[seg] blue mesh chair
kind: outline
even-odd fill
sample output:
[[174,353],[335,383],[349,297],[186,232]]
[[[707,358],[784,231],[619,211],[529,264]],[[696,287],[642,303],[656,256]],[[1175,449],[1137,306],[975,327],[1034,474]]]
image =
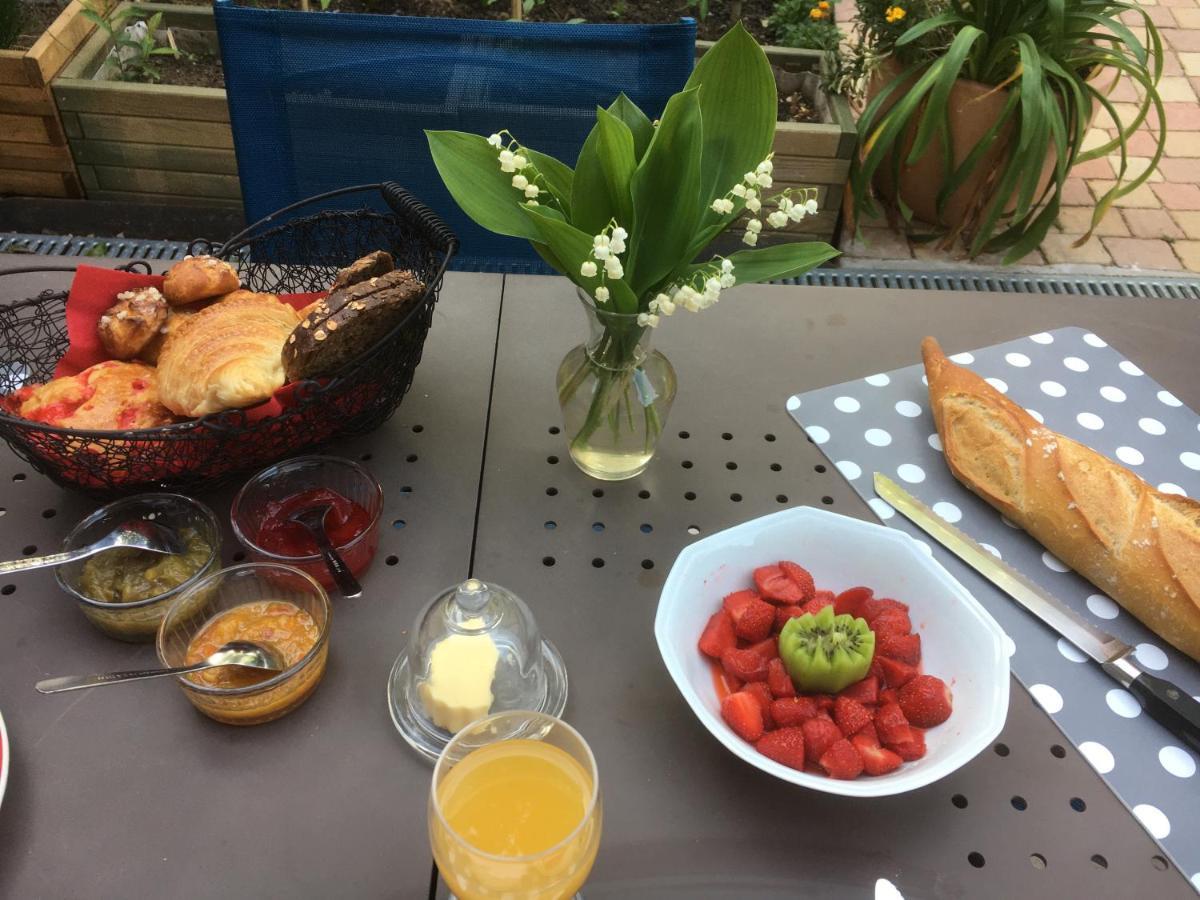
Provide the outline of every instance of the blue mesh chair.
[[237,6],[232,0],[214,0],[246,219],[251,222],[312,195],[368,181],[398,181],[440,214],[461,239],[455,268],[491,271],[533,272],[546,270],[526,242],[494,235],[476,226],[459,209],[441,183],[428,150],[424,129],[451,129],[487,134],[506,127],[524,143],[573,164],[594,119],[595,106],[609,104],[621,90],[654,118],[691,74],[695,51],[695,24],[688,19],[673,25],[569,25],[290,11]]

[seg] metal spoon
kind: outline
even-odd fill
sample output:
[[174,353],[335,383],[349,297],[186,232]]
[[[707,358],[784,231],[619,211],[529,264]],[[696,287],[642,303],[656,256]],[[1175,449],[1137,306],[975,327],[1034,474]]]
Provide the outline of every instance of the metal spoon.
[[186,666],[110,673],[84,676],[61,676],[39,681],[35,686],[40,693],[49,694],[129,681],[184,674],[222,666],[236,666],[276,672],[285,669],[284,662],[273,648],[245,641],[231,641],[201,662]]
[[124,522],[107,535],[92,544],[75,550],[5,562],[0,562],[0,575],[15,572],[60,565],[83,559],[104,551],[121,547],[129,547],[164,554],[181,554],[185,549],[174,531],[154,521],[140,519]]
[[329,538],[324,524],[328,514],[334,507],[332,503],[323,503],[310,506],[292,514],[288,520],[306,528],[313,537],[328,569],[344,598],[352,599],[361,596],[362,588],[344,561],[334,548]]

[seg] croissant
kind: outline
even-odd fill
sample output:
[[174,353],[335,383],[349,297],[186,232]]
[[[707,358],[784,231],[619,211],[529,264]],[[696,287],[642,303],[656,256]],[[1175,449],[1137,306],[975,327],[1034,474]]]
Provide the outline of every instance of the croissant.
[[1194,659],[1200,660],[1200,502],[1154,489],[1135,474],[1093,450],[1043,427],[1031,415],[974,373],[950,363],[933,338],[925,338],[922,347],[932,409],[947,464],[956,478],[1171,644]]
[[158,357],[158,388],[162,403],[177,414],[196,417],[231,408],[243,408],[267,400],[285,381],[281,353],[284,343],[299,321],[293,308],[269,294],[250,294],[224,300],[187,317],[167,338]]
[[240,280],[235,269],[226,262],[210,256],[188,257],[171,267],[165,277],[162,292],[168,302],[173,306],[189,304],[200,300],[218,296],[237,290],[240,286]]

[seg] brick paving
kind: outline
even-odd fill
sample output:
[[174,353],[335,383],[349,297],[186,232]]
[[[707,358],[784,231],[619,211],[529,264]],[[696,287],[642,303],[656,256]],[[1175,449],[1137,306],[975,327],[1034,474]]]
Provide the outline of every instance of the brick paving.
[[[1040,249],[1020,262],[1018,266],[1103,267],[1174,272],[1200,272],[1200,0],[1138,0],[1160,29],[1164,45],[1163,74],[1159,87],[1169,129],[1165,155],[1148,182],[1118,201],[1088,241],[1075,248],[1074,243],[1086,232],[1096,201],[1114,182],[1121,162],[1119,154],[1075,166],[1064,188],[1064,203],[1058,221]],[[938,251],[926,245],[914,244],[884,228],[868,227],[860,241],[843,240],[844,265],[867,265],[873,260],[964,266],[960,251]],[[1149,131],[1132,136],[1126,161],[1127,175],[1145,170],[1154,151]],[[1129,116],[1138,97],[1135,86],[1123,79],[1109,95],[1119,115]],[[1106,111],[1101,109],[1085,142],[1085,148],[1100,146],[1116,133]],[[838,21],[851,22],[855,13],[852,0],[841,0],[838,5]],[[974,264],[995,267],[997,257],[980,257]],[[1129,13],[1125,21],[1133,27],[1141,20]]]

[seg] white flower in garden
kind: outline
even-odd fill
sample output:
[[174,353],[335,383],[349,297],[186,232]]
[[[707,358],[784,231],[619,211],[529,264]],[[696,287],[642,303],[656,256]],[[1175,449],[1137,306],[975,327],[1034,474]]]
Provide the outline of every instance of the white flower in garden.
[[747,193],[747,189],[744,184],[739,183],[732,188],[731,193],[735,196],[742,198],[746,197]]
[[719,278],[714,276],[708,278],[705,282],[705,292],[711,294],[715,294],[719,295],[721,288]]
[[730,272],[725,272],[720,277],[720,283],[722,288],[724,289],[732,287],[736,284],[736,277]]
[[581,266],[581,275],[587,278],[591,278],[597,276],[597,267],[595,263],[589,260],[584,262]]
[[752,219],[747,222],[746,226],[747,232],[756,234],[762,231],[762,222],[757,219]]
[[514,175],[512,181],[512,187],[513,187],[519,190],[524,190],[529,184],[528,179],[523,174],[519,174]]
[[528,160],[523,156],[518,154],[514,156],[512,161],[514,166],[518,169],[525,169],[528,165]]
[[779,210],[785,213],[789,213],[794,204],[792,200],[786,195],[780,195],[777,200]]
[[524,188],[524,193],[527,198],[536,198],[540,193],[540,188],[535,184],[527,184]]
[[610,255],[610,247],[606,244],[604,245],[596,245],[593,249],[593,257],[598,260],[607,260]]
[[510,150],[504,149],[497,155],[500,163],[502,172],[516,172],[518,167],[514,163],[516,156]]
[[785,226],[788,222],[788,215],[781,210],[777,210],[767,215],[767,221],[772,227],[777,229]]
[[802,204],[793,204],[788,210],[788,216],[791,221],[795,222],[799,222],[803,220],[807,214],[806,206]]
[[817,200],[814,198],[810,198],[804,204],[806,212],[809,214],[817,214],[819,211],[819,206]]
[[760,175],[770,175],[773,171],[773,164],[771,160],[767,159],[760,163],[756,168],[756,173]]
[[498,148],[502,147],[503,141],[501,135],[497,133],[494,133],[487,138],[487,143],[492,146]]
[[680,288],[675,300],[686,310],[690,312],[697,312],[702,308],[701,303],[701,295],[689,286],[685,285]]
[[748,230],[742,237],[743,242],[749,246],[755,246],[758,241],[758,234]]
[[753,172],[748,172],[744,175],[743,179],[746,184],[752,187],[758,183],[757,179],[758,179],[757,173],[752,171]]
[[748,199],[755,199],[759,196],[757,190],[751,187],[747,187],[749,188],[745,188],[744,196]]
[[774,182],[769,174],[758,174],[756,176],[757,184],[761,187],[766,188],[770,188]]
[[609,256],[604,263],[605,272],[608,277],[612,279],[618,279],[622,278],[624,273],[622,265],[619,259],[615,256]]
[[656,327],[658,326],[660,320],[658,315],[651,313],[640,313],[637,320],[639,325],[643,326]]
[[600,286],[595,289],[594,295],[596,300],[601,303],[609,301],[609,292],[608,287]]
[[733,212],[734,206],[733,201],[727,198],[720,198],[713,201],[711,205],[712,210],[718,214],[725,215]]
[[726,258],[721,260],[721,272],[725,274],[731,273],[734,269],[734,264],[731,259]]
[[612,252],[619,254],[625,252],[626,248],[625,241],[628,237],[628,232],[619,225],[613,228],[609,245]]
[[756,197],[749,197],[746,202],[746,209],[753,214],[757,214],[761,209],[761,201]]
[[540,205],[536,199],[530,199],[525,202],[526,206],[536,207]]
[[665,316],[670,316],[675,312],[676,308],[675,303],[665,295],[659,295],[663,299],[658,300],[657,311]]

